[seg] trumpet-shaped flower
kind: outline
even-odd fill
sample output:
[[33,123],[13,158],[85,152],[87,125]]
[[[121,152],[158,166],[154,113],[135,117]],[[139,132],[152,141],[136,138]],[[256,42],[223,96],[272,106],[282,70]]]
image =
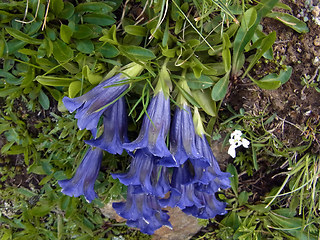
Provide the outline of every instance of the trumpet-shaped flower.
[[90,202],[95,199],[97,195],[94,190],[94,185],[100,169],[100,166],[103,154],[101,149],[97,148],[94,149],[90,148],[85,155],[75,174],[71,179],[67,180],[61,180],[57,182],[62,188],[61,192],[69,196],[78,197],[83,194],[87,201]]
[[195,204],[192,206],[188,206],[184,209],[182,211],[195,217],[205,219],[213,218],[217,215],[223,215],[228,212],[225,210],[226,204],[227,203],[217,200],[214,193],[209,193],[195,190],[194,195],[196,196],[197,200],[197,201],[201,203],[200,207]]
[[203,168],[195,166],[195,180],[200,182],[204,184],[208,184],[213,181],[217,184],[218,188],[226,189],[230,187],[230,180],[231,174],[227,172],[222,172],[214,156],[210,146],[204,134],[203,133],[201,137],[197,134],[196,133],[195,141],[197,150],[198,150],[200,154],[209,160],[210,166]]
[[250,143],[248,140],[241,136],[243,135],[241,131],[240,130],[236,130],[231,133],[231,136],[229,140],[230,146],[228,150],[228,154],[233,158],[237,157],[236,156],[236,150],[234,150],[240,146],[244,146],[242,147],[248,148],[248,147]]
[[168,192],[170,188],[168,176],[167,172],[166,167],[161,167],[156,164],[157,158],[153,155],[146,149],[138,149],[135,153],[131,163],[130,169],[128,173],[112,174],[112,178],[118,178],[121,183],[127,186],[132,185],[136,186],[140,186],[143,192],[157,196],[162,197]]
[[126,150],[130,152],[139,149],[147,148],[149,152],[155,156],[162,158],[166,158],[166,166],[175,165],[175,163],[170,152],[167,147],[165,141],[166,136],[169,130],[170,122],[170,102],[169,98],[164,95],[163,91],[159,91],[152,99],[147,110],[148,116],[147,113],[144,117],[141,129],[138,138],[134,141],[130,143],[126,143],[123,145]]
[[177,166],[185,163],[189,158],[195,165],[203,167],[209,166],[210,163],[208,161],[204,156],[200,154],[195,144],[195,131],[191,113],[189,108],[185,103],[182,108],[177,107],[175,111],[174,117],[172,122],[170,136],[170,150],[177,162]]
[[194,185],[192,182],[193,177],[191,172],[190,165],[191,164],[184,164],[178,168],[174,168],[172,177],[171,186],[172,186],[170,195],[168,198],[159,200],[161,206],[166,207],[168,206],[173,208],[177,206],[181,209],[183,209],[189,206],[197,205],[200,208],[201,204],[198,200],[194,194]]
[[[108,79],[101,83],[85,94],[79,97],[75,98],[64,97],[62,101],[67,109],[71,112],[77,111],[75,118],[79,120],[77,122],[79,129],[87,129],[91,131],[93,136],[96,137],[97,127],[100,117],[107,108],[101,109],[105,106],[111,103],[115,100],[128,88],[129,84],[120,84],[126,77],[120,74]],[[109,87],[113,85],[117,86]]]
[[126,107],[124,97],[122,97],[111,106],[104,111],[103,116],[103,121],[104,131],[102,135],[97,139],[92,139],[84,142],[92,146],[98,147],[112,154],[122,154],[123,150],[123,143],[128,142],[127,133],[127,120]]
[[[147,194],[135,189],[138,187],[132,186],[128,186],[127,197],[127,202],[113,203],[113,207],[119,216],[127,219],[127,225],[131,227],[136,227],[140,229],[140,231],[146,234],[153,234],[155,230],[163,226],[172,227],[169,221],[169,216],[166,211],[162,210],[157,198],[153,195]],[[134,193],[139,192],[141,193]]]

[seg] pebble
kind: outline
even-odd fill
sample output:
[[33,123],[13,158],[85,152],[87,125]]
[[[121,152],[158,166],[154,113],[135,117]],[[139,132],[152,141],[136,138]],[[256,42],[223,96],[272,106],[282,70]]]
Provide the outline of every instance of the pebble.
[[316,46],[320,46],[320,37],[318,37],[314,39],[314,45]]
[[313,10],[312,11],[313,16],[316,17],[320,16],[320,7],[319,6],[315,6]]

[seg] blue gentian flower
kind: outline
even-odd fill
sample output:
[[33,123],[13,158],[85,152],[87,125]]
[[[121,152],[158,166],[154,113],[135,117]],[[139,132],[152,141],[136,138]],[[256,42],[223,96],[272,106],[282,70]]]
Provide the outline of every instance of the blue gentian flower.
[[[208,159],[201,155],[196,147],[195,142],[195,131],[191,113],[189,107],[185,104],[183,104],[182,108],[177,107],[175,112],[171,126],[170,137],[170,150],[177,162],[177,166],[185,163],[189,158],[195,165],[203,167],[209,166]],[[162,164],[162,161],[159,162]]]
[[103,154],[102,150],[98,148],[90,148],[85,155],[75,174],[71,179],[67,180],[61,180],[57,182],[62,188],[61,192],[69,196],[78,197],[83,194],[87,201],[90,202],[95,199],[97,195],[94,190],[94,185],[100,169],[101,159],[102,161]]
[[153,155],[146,149],[138,149],[135,153],[132,159],[129,172],[128,173],[112,174],[112,178],[118,178],[121,183],[127,186],[132,185],[136,186],[140,186],[143,192],[156,196],[163,197],[168,192],[170,188],[168,176],[166,169],[166,167],[158,166],[156,163],[158,158]]
[[[167,226],[171,228],[173,227],[169,221],[169,216],[166,211],[162,210],[160,204],[159,206],[158,200],[154,195],[147,194],[135,189],[138,187],[132,186],[128,186],[127,194],[127,198],[126,202],[113,203],[113,207],[119,216],[127,219],[127,225],[131,227],[135,227],[139,228],[142,233],[153,235],[154,231],[163,226]],[[135,192],[140,192],[136,194]]]
[[147,148],[149,152],[155,156],[162,158],[166,158],[165,165],[167,166],[176,165],[175,161],[172,158],[172,156],[166,145],[165,140],[167,134],[169,130],[170,122],[170,102],[169,98],[164,95],[163,91],[159,91],[152,99],[149,105],[147,110],[148,116],[146,114],[144,117],[141,129],[138,138],[134,141],[123,145],[126,150],[132,152],[137,149]]
[[122,146],[124,142],[128,142],[127,133],[127,117],[125,101],[124,97],[122,97],[112,105],[105,110],[103,114],[103,121],[104,131],[102,135],[97,139],[92,139],[84,142],[92,146],[98,147],[112,154],[117,154],[121,155],[123,151],[123,146]]
[[192,181],[193,179],[192,173],[190,168],[190,164],[184,164],[178,168],[174,168],[173,171],[171,183],[171,192],[169,197],[165,199],[160,199],[159,202],[163,208],[168,206],[173,208],[177,206],[181,209],[187,208],[185,207],[195,205],[199,207],[202,206],[198,200],[194,193],[195,187]]
[[217,200],[214,193],[210,193],[194,190],[194,195],[196,196],[197,200],[202,206],[195,204],[192,206],[188,206],[182,210],[184,213],[192,215],[195,217],[205,219],[213,218],[217,215],[223,215],[227,213],[228,212],[224,209],[226,208],[226,203],[221,201]]
[[[67,109],[71,112],[77,111],[75,118],[79,120],[77,122],[79,129],[87,129],[91,131],[93,136],[96,137],[97,127],[100,117],[106,109],[98,110],[117,99],[129,86],[128,84],[122,84],[120,83],[127,78],[121,74],[118,74],[113,77],[108,79],[101,83],[85,94],[79,97],[74,98],[64,97],[62,101]],[[109,86],[116,85],[114,84],[119,84],[112,87],[107,87]]]
[[214,182],[217,184],[218,188],[226,189],[230,187],[230,180],[231,174],[227,172],[223,172],[221,171],[217,161],[214,156],[211,148],[204,134],[203,133],[200,137],[197,133],[195,137],[195,142],[196,148],[200,154],[209,160],[210,166],[209,166],[205,168],[195,166],[194,168],[195,174],[195,180],[200,182],[204,184],[209,184],[210,182]]

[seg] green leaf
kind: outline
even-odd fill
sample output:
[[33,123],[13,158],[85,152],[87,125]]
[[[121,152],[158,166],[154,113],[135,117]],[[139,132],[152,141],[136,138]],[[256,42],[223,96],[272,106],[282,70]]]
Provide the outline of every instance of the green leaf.
[[81,39],[92,38],[90,37],[94,34],[92,29],[87,25],[86,24],[82,24],[80,25],[76,25],[76,28],[74,32],[73,33],[72,37],[76,39]]
[[43,217],[49,213],[51,211],[52,207],[46,203],[43,202],[45,201],[42,201],[40,206],[36,206],[31,209],[30,212],[31,215],[39,217]]
[[104,44],[96,50],[99,52],[104,56],[102,57],[109,58],[113,58],[119,55],[119,50],[113,45],[109,43],[106,43]]
[[39,101],[41,105],[44,110],[48,110],[50,106],[50,102],[48,96],[41,90],[40,89],[39,96]]
[[89,12],[104,14],[111,12],[113,10],[112,7],[105,3],[101,2],[87,2],[85,3],[81,3],[76,6],[75,10],[80,13]]
[[64,78],[53,76],[38,76],[34,79],[43,85],[50,86],[69,86],[71,82],[75,80],[76,79],[70,78]]
[[29,198],[36,196],[37,194],[31,191],[30,190],[23,187],[19,187],[17,190],[18,193],[23,195]]
[[64,8],[58,15],[58,17],[64,19],[68,19],[72,17],[74,13],[75,9],[72,3],[71,3],[67,1],[64,4]]
[[258,212],[259,213],[268,213],[271,209],[271,207],[268,207],[266,208],[267,205],[265,204],[258,204],[254,205],[248,204],[249,205],[245,205],[249,208],[253,210]]
[[[251,41],[255,31],[259,23],[264,16],[277,4],[278,0],[263,0],[256,6],[251,8],[245,12],[243,17],[241,21],[241,26],[238,31],[235,38],[233,46],[233,50],[232,71],[232,75],[236,75],[239,70],[240,70],[241,66],[240,61],[240,57],[243,53],[245,46]],[[254,18],[256,20],[253,22]]]
[[124,27],[125,32],[126,32],[132,35],[139,36],[144,36],[142,37],[146,36],[147,30],[145,27],[134,25],[128,25]]
[[157,58],[151,50],[136,46],[119,46],[119,49],[122,54],[129,57],[132,57],[141,61],[146,61],[154,59],[155,58]]
[[227,93],[229,82],[229,72],[227,72],[224,77],[223,77],[213,86],[211,96],[214,101],[219,101],[223,99]]
[[274,30],[273,32],[266,36],[262,41],[259,48],[258,48],[256,53],[254,57],[250,62],[250,63],[242,77],[242,78],[246,76],[246,75],[258,61],[263,55],[263,54],[271,48],[274,43],[276,39],[276,33]]
[[206,89],[204,90],[196,90],[192,91],[192,95],[194,98],[199,104],[202,109],[209,115],[213,117],[216,117],[217,115],[217,109],[215,101],[212,101],[211,97],[210,96],[210,89]]
[[20,90],[20,87],[8,87],[0,89],[0,97],[5,97],[11,94]]
[[101,82],[103,77],[102,76],[91,71],[89,67],[86,65],[85,65],[82,70],[82,73],[89,82],[93,85],[95,85]]
[[269,90],[273,90],[278,88],[283,84],[287,82],[290,78],[292,73],[292,67],[288,66],[290,67],[287,67],[287,70],[281,70],[279,75],[272,73],[264,77],[260,80],[258,81],[249,76],[251,80],[261,88],[264,89]]
[[22,32],[16,29],[8,27],[5,28],[5,29],[10,35],[16,39],[17,39],[23,42],[31,44],[40,45],[42,42],[42,40],[37,39],[33,38]]
[[46,89],[56,101],[59,101],[60,100],[62,95],[61,92],[54,88],[51,88],[44,85],[44,86]]
[[55,15],[59,15],[64,8],[64,4],[63,0],[51,0],[50,3],[50,9],[52,9]]
[[292,69],[293,70],[291,66],[286,66],[287,69],[285,70],[281,70],[278,78],[281,83],[282,84],[286,83],[290,78],[292,73]]
[[95,24],[101,26],[108,26],[114,24],[116,22],[115,19],[110,16],[101,14],[85,14],[87,15],[83,16],[83,21],[87,23]]
[[88,54],[92,53],[94,50],[94,46],[91,40],[89,39],[84,39],[82,40],[77,40],[76,42],[76,46],[77,50],[78,50],[83,53]]
[[68,92],[69,98],[73,98],[80,92],[82,85],[83,84],[79,81],[76,81],[72,82],[69,86]]
[[235,195],[238,196],[238,183],[239,185],[238,175],[237,171],[234,165],[230,164],[228,164],[227,169],[227,173],[228,171],[231,175],[230,179],[231,183],[231,187]]
[[213,84],[213,82],[211,78],[205,75],[201,75],[200,78],[196,78],[194,74],[195,73],[188,73],[187,75],[186,73],[186,78],[188,85],[190,88],[191,89],[197,90],[198,89],[205,89],[211,87]]
[[67,45],[62,41],[58,39],[54,42],[53,43],[53,55],[57,61],[62,63],[67,62],[73,58],[73,50]]
[[273,18],[280,21],[286,25],[287,26],[293,29],[299,33],[305,33],[309,32],[309,29],[306,23],[289,14],[280,12],[273,12],[268,14],[267,13],[267,17]]
[[116,25],[113,25],[110,29],[106,30],[102,30],[103,36],[99,38],[99,41],[107,42],[113,44],[117,45],[118,43],[116,33],[117,32]]
[[60,28],[60,37],[64,42],[68,44],[70,41],[71,37],[73,33],[72,29],[69,26],[62,24]]
[[245,191],[244,191],[240,193],[238,197],[239,206],[242,206],[248,202],[249,197],[249,193]]
[[272,73],[264,77],[260,80],[258,81],[254,79],[250,76],[249,77],[251,80],[261,88],[267,90],[273,90],[279,88],[281,86],[281,82],[277,79],[278,77],[278,75],[274,73]]

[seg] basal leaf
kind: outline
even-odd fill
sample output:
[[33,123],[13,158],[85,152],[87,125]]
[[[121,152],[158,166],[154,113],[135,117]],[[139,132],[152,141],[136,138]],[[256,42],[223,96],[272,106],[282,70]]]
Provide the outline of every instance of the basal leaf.
[[33,38],[22,32],[16,29],[8,27],[6,27],[5,30],[13,37],[23,42],[31,44],[40,45],[42,42],[42,40]]
[[226,73],[224,77],[223,77],[216,83],[212,89],[212,91],[211,96],[214,101],[219,101],[223,99],[227,93],[229,82],[229,73],[230,72]]
[[228,164],[227,169],[227,173],[228,171],[231,175],[230,182],[231,180],[231,187],[235,195],[238,196],[238,188],[239,182],[237,170],[234,165],[230,164]]
[[195,89],[193,90],[200,89],[205,89],[211,87],[213,84],[213,82],[211,78],[205,75],[201,75],[200,78],[196,78],[196,76],[192,73],[188,73],[187,75],[186,73],[186,78],[188,85],[190,88],[191,89]]
[[72,29],[69,26],[62,24],[60,28],[60,37],[64,42],[68,44],[70,41],[71,37],[73,33]]
[[51,0],[50,3],[50,9],[53,10],[53,11],[55,15],[59,15],[64,8],[64,1],[62,0]]
[[97,48],[99,49],[95,50],[99,52],[104,56],[102,57],[109,58],[113,58],[119,55],[119,50],[113,45],[109,43],[106,43],[104,44],[100,47]]
[[246,75],[258,61],[263,55],[263,54],[271,48],[274,43],[276,39],[276,33],[274,30],[273,32],[266,36],[262,41],[254,57],[250,62],[250,63],[242,77],[245,77]]
[[269,90],[273,90],[278,88],[282,85],[281,84],[280,80],[278,80],[278,75],[274,73],[272,73],[259,80],[258,81],[249,76],[251,80],[261,88],[264,89]]
[[148,49],[136,46],[119,46],[119,49],[121,53],[129,57],[133,57],[134,59],[138,59],[141,61],[146,61],[154,59],[156,57],[152,51]]
[[0,97],[5,97],[15,92],[19,91],[20,87],[8,87],[4,88],[1,88],[0,91]]
[[83,53],[88,54],[92,53],[94,50],[94,46],[91,40],[89,39],[84,39],[82,40],[77,40],[76,42],[76,46],[77,50],[78,50]]
[[267,14],[267,17],[273,18],[280,21],[286,25],[287,26],[293,29],[299,33],[305,33],[309,32],[309,29],[306,23],[291,15],[286,13],[278,12],[274,12]]
[[69,86],[71,82],[75,80],[76,79],[68,78],[64,78],[53,76],[38,76],[34,79],[43,85],[50,86]]
[[216,117],[217,115],[217,109],[215,101],[212,100],[210,96],[210,90],[208,89],[204,89],[206,90],[196,90],[192,91],[192,95],[199,104],[204,111],[209,115],[213,117]]
[[92,29],[89,25],[85,24],[80,24],[82,25],[76,25],[76,28],[72,36],[72,37],[76,39],[80,39],[91,38],[91,37],[94,33]]
[[73,16],[75,9],[72,3],[71,3],[67,1],[65,1],[64,4],[64,9],[58,14],[59,18],[66,19],[68,19]]
[[112,11],[113,10],[112,7],[105,3],[101,2],[88,2],[84,3],[81,3],[76,6],[75,10],[80,13],[89,12],[97,13],[102,14],[106,14]]
[[276,89],[280,87],[281,85],[285,83],[290,79],[292,72],[292,67],[288,66],[287,69],[288,70],[281,70],[279,74],[272,73],[264,77],[260,80],[258,81],[249,76],[251,80],[261,88],[263,89],[270,90]]
[[82,86],[82,83],[79,81],[75,81],[71,83],[70,83],[68,91],[68,94],[70,98],[74,98],[80,91]]
[[67,45],[62,41],[58,39],[54,42],[53,43],[53,55],[58,62],[67,62],[73,58],[73,50]]
[[145,27],[134,25],[128,25],[124,27],[125,32],[126,32],[132,35],[139,36],[146,36],[147,30]]
[[114,18],[108,15],[100,14],[85,14],[87,15],[83,16],[83,21],[87,23],[94,24],[101,26],[109,26],[115,23],[116,22]]
[[41,105],[44,110],[48,110],[50,106],[50,102],[48,96],[41,90],[40,89],[39,96],[39,101]]
[[286,68],[288,69],[284,70],[281,70],[278,78],[281,83],[282,84],[286,83],[290,78],[292,73],[292,69],[293,70],[291,66],[287,66]]
[[[239,59],[244,50],[245,46],[250,42],[257,27],[262,18],[277,4],[278,0],[263,0],[256,5],[256,6],[251,8],[244,13],[244,17],[241,22],[241,26],[238,31],[235,38],[233,48],[232,75],[236,75],[241,68],[241,64],[239,64]],[[255,17],[255,21],[252,25],[252,21]]]

